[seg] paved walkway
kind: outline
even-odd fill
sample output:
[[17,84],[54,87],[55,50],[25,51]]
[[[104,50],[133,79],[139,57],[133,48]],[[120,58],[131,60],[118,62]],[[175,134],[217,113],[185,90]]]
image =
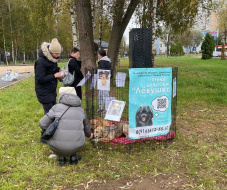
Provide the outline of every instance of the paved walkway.
[[18,80],[16,81],[8,82],[4,82],[2,79],[2,77],[5,75],[0,75],[0,90],[4,88],[8,87],[25,79],[34,75],[34,73],[19,73]]

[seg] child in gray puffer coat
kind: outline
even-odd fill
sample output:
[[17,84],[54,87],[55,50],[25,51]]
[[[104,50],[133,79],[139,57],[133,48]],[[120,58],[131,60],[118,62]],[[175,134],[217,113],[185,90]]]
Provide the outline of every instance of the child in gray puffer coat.
[[66,162],[66,157],[69,156],[70,158],[70,164],[73,165],[77,164],[79,160],[81,160],[81,156],[75,154],[85,145],[85,137],[92,138],[91,128],[88,120],[85,114],[84,110],[81,106],[81,100],[76,94],[75,87],[61,87],[59,90],[59,94],[58,104],[54,105],[51,109],[40,121],[40,127],[45,130],[55,119],[60,118],[63,113],[64,114],[59,122],[57,129],[53,136],[47,141],[47,143],[52,151],[59,157],[59,164],[63,166]]

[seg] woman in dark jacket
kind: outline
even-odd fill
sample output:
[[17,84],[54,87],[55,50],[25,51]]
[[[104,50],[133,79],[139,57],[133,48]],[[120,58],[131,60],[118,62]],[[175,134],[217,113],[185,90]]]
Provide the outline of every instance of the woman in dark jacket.
[[[40,120],[40,127],[45,130],[54,120],[62,116],[57,129],[53,136],[47,141],[47,143],[53,152],[59,156],[59,164],[63,166],[66,162],[66,157],[70,155],[70,164],[74,165],[78,163],[82,156],[75,154],[85,145],[85,137],[92,137],[90,125],[88,120],[86,117],[84,110],[81,106],[81,102],[80,98],[76,94],[74,87],[61,87],[59,90],[59,103],[53,106],[49,112]],[[62,117],[63,112],[64,114]]]
[[79,56],[79,50],[77,48],[73,48],[71,51],[71,54],[69,58],[70,59],[68,67],[69,67],[69,71],[72,75],[74,71],[75,72],[74,77],[74,81],[70,86],[75,88],[76,92],[78,97],[82,100],[82,93],[81,86],[78,86],[77,88],[77,84],[83,79],[83,75],[81,71],[81,61],[78,60]]
[[61,51],[61,46],[56,38],[54,39],[53,39],[51,43],[43,42],[41,46],[41,49],[38,54],[39,57],[35,63],[34,69],[35,71],[35,91],[39,102],[43,105],[44,113],[45,114],[50,110],[52,106],[56,104],[56,97],[57,79],[61,77],[61,73],[59,72],[60,68],[57,65]]

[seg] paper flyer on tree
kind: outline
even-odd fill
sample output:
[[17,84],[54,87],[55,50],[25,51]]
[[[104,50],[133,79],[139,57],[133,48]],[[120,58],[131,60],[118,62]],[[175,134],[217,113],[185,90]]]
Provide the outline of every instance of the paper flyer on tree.
[[77,86],[81,86],[85,84],[85,83],[91,76],[92,75],[88,72],[84,78],[77,84]]
[[171,109],[172,87],[172,68],[133,68],[129,70],[129,76],[130,80],[129,87],[129,138],[133,139],[137,139],[167,134],[169,131],[172,119],[171,116]]

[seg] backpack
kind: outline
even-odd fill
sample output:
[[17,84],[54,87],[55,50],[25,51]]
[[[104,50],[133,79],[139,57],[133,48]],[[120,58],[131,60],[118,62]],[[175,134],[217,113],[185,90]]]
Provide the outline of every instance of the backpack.
[[63,86],[70,86],[74,81],[75,70],[72,75],[69,71],[68,64],[70,63],[68,62],[72,59],[69,59],[66,67],[64,67],[60,70],[64,71],[64,75],[65,75],[64,79],[62,80]]

